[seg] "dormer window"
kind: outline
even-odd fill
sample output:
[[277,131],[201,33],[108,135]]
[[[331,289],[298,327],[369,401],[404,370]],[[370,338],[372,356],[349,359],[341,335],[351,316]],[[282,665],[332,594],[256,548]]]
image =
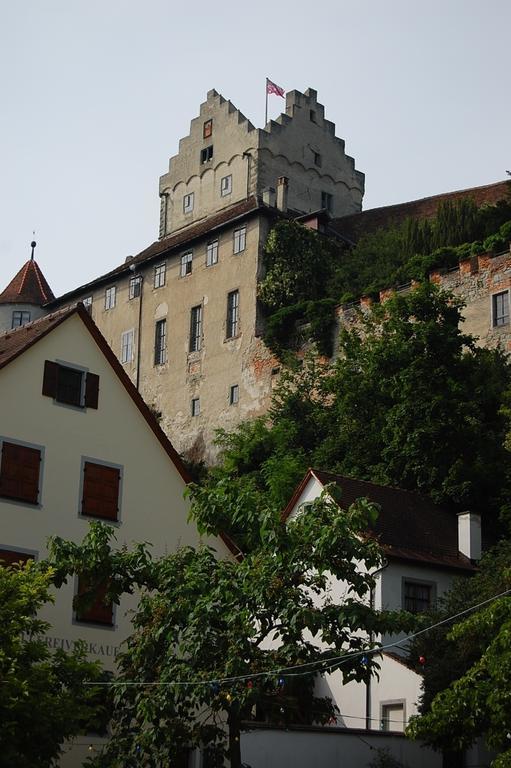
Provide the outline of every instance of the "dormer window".
[[214,120],[210,119],[206,121],[205,121],[203,125],[203,137],[204,139],[208,138],[212,136],[213,128],[213,121]]
[[213,156],[213,145],[211,145],[201,150],[200,159],[201,164],[204,164],[212,160]]

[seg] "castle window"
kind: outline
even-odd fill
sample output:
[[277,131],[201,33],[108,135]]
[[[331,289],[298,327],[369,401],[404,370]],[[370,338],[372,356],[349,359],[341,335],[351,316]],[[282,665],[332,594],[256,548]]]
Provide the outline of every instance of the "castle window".
[[66,366],[46,359],[44,368],[42,394],[52,398],[58,403],[75,406],[81,408],[87,407],[97,409],[99,394],[99,376],[76,367]]
[[492,295],[492,321],[493,327],[498,327],[509,324],[510,319],[509,314],[509,292],[506,291]]
[[184,277],[192,273],[192,268],[193,252],[189,251],[181,255],[180,264],[180,276]]
[[135,298],[140,297],[142,280],[141,276],[131,276],[129,282],[129,298],[130,300]]
[[200,412],[200,399],[198,398],[193,398],[191,401],[191,413],[192,417],[194,417],[199,416]]
[[236,405],[239,401],[239,385],[235,384],[237,385],[231,385],[229,393],[229,404],[232,405]]
[[121,356],[120,361],[124,364],[130,362],[132,362],[133,358],[134,342],[134,330],[132,329],[122,333],[121,338]]
[[159,288],[165,286],[166,276],[166,264],[165,263],[155,266],[154,271],[154,288]]
[[93,297],[91,296],[87,296],[89,297],[84,298],[82,302],[84,306],[84,307],[89,314],[90,316],[92,313],[92,309]]
[[156,322],[155,327],[155,337],[154,360],[154,365],[160,365],[165,363],[167,359],[166,332],[166,320],[164,319]]
[[190,322],[190,331],[189,352],[195,352],[200,351],[201,347],[202,333],[202,305],[197,305],[191,309]]
[[226,338],[233,338],[237,336],[239,332],[239,291],[236,290],[229,293],[227,299],[227,308],[226,331]]
[[232,175],[229,175],[222,178],[220,185],[221,196],[226,196],[232,193]]
[[246,226],[244,226],[234,230],[233,241],[233,253],[236,254],[241,252],[245,250],[246,244]]
[[210,266],[215,265],[218,261],[218,238],[217,240],[212,241],[207,244],[206,253],[206,266]]
[[211,146],[206,147],[201,150],[200,156],[200,160],[201,164],[204,164],[212,160],[213,156],[213,145],[209,145]]
[[203,137],[204,139],[208,138],[212,136],[213,128],[213,121],[214,120],[210,119],[206,121],[205,121],[203,125]]
[[326,192],[321,192],[321,208],[331,213],[333,208],[333,194]]
[[112,286],[105,289],[105,302],[104,306],[105,310],[109,310],[115,307],[116,303],[116,286]]
[[13,329],[17,327],[21,327],[30,321],[31,315],[30,311],[13,311],[12,316],[12,323],[11,328]]
[[42,457],[42,449],[10,442],[5,440],[1,444],[0,483],[0,497],[22,502],[28,504],[35,505],[39,504],[40,488],[40,469]]
[[194,208],[194,193],[192,192],[187,194],[183,198],[183,212],[188,213],[192,212]]
[[317,167],[321,167],[322,163],[322,159],[321,154],[313,150],[312,149],[314,163]]
[[121,467],[101,464],[85,460],[83,463],[81,515],[91,517],[113,521],[118,521],[119,517],[121,478]]

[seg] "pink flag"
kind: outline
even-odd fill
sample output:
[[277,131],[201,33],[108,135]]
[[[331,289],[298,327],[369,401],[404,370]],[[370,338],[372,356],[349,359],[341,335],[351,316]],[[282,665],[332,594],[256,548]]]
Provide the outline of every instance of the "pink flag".
[[266,90],[267,94],[274,94],[285,98],[285,90],[271,81],[272,80],[266,79]]

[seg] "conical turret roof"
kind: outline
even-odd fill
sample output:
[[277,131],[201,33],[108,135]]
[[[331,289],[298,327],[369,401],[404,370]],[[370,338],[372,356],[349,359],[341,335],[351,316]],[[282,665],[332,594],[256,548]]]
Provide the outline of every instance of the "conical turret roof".
[[31,257],[23,266],[0,295],[0,304],[30,304],[40,306],[55,298],[44,276],[35,260]]

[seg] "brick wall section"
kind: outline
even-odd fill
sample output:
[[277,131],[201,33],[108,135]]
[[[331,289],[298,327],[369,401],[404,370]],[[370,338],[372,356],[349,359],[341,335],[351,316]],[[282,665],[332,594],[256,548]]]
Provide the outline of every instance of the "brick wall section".
[[386,228],[400,224],[407,218],[429,219],[436,216],[439,203],[447,200],[454,201],[465,199],[472,199],[479,206],[485,204],[495,204],[511,195],[511,181],[502,181],[494,184],[446,193],[398,204],[371,209],[332,220],[330,226],[344,236],[355,241],[362,235],[370,233],[382,228]]

